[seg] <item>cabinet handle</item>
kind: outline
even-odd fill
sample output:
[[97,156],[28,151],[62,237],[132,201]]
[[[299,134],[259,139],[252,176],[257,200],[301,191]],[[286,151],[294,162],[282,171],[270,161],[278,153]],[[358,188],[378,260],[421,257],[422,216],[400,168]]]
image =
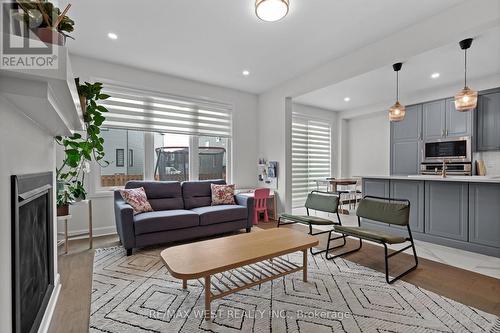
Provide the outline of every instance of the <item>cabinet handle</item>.
[[447,138],[448,134],[448,129],[446,129],[445,131],[445,135]]

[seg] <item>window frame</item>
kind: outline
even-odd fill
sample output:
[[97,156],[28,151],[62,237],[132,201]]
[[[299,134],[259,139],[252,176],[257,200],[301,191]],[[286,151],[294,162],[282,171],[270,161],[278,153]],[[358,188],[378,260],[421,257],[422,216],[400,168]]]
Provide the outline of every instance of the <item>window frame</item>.
[[[235,119],[234,115],[236,110],[234,103],[216,99],[210,98],[204,95],[191,95],[187,96],[171,94],[132,85],[126,82],[95,76],[91,76],[87,79],[91,82],[102,82],[105,84],[110,84],[132,89],[141,90],[145,92],[149,91],[154,94],[169,95],[175,97],[184,97],[187,99],[197,99],[209,102],[225,104],[229,106],[231,111],[230,122],[230,136],[227,137],[228,141],[226,155],[226,183],[233,183],[232,172],[233,167],[232,150],[232,144],[235,133]],[[107,187],[101,186],[101,166],[94,160],[91,164],[89,177],[87,177],[86,183],[89,190],[89,197],[106,197],[113,196],[114,190],[123,189],[125,186],[115,186]],[[154,161],[155,157],[154,148],[153,132],[148,131],[144,131],[144,181],[154,180],[154,169],[155,165]],[[198,180],[198,173],[192,174],[190,161],[189,180]],[[191,143],[196,141],[196,150],[198,142],[198,136],[190,135],[190,151],[192,150]],[[199,161],[198,154],[193,165],[198,166]],[[197,140],[191,140],[193,137]],[[113,129],[112,126],[107,128]],[[196,166],[196,171],[199,169]]]
[[[114,190],[123,189],[124,186],[101,186],[102,167],[96,162],[91,163],[91,169],[88,186],[91,197],[111,196]],[[145,181],[150,181],[154,180],[154,158],[155,160],[154,147],[153,132],[144,132],[144,168],[143,172]],[[198,151],[198,140],[199,136],[190,136],[189,143],[190,154],[189,167],[189,180],[198,180],[199,176],[199,155],[191,153],[193,150]],[[227,140],[228,140],[226,153],[226,179],[227,183],[232,183],[232,168],[233,164],[232,157],[232,137],[228,137]]]

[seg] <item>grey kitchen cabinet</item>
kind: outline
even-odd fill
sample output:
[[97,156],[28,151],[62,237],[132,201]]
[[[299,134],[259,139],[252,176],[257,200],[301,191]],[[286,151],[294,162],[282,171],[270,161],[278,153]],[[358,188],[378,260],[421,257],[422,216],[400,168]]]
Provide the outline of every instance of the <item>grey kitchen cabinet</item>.
[[445,122],[446,120],[445,136],[449,137],[458,136],[471,136],[472,134],[474,114],[475,114],[476,110],[473,110],[465,112],[460,112],[455,109],[454,98],[446,99],[446,113]]
[[[410,229],[413,231],[424,233],[424,181],[404,180],[390,180],[390,197],[396,199],[405,199],[410,201]],[[393,226],[400,229],[402,227]]]
[[477,149],[481,151],[500,150],[500,90],[496,89],[496,91],[483,93],[479,96],[477,118]]
[[493,184],[471,183],[469,186],[469,241],[478,244],[492,246],[500,248],[500,184]]
[[468,207],[469,203],[468,194],[468,183],[437,181],[429,181],[425,183],[425,232],[432,235],[458,240],[467,241],[468,237]]
[[445,136],[446,124],[446,100],[439,100],[431,102],[425,103],[422,105],[423,111],[423,140],[433,139],[437,139],[441,138]]
[[417,174],[420,163],[420,147],[422,135],[422,105],[415,105],[407,107],[405,119],[403,121],[391,123],[391,165],[390,163],[391,174],[398,175],[402,175]]
[[422,125],[422,105],[418,104],[418,105],[407,106],[405,117],[402,121],[396,122],[391,122],[391,126],[392,138],[396,141],[412,141],[421,139]]
[[[362,182],[363,196],[370,195],[368,196],[373,196],[385,198],[390,198],[390,181],[386,179],[367,179],[363,178]],[[368,222],[368,225],[374,227],[378,229],[382,229],[387,227],[387,224],[382,223],[362,218],[362,227],[364,223]]]
[[378,197],[388,198],[390,193],[390,185],[389,187],[390,181],[386,179],[369,179],[363,178],[362,183],[363,195],[377,196]]

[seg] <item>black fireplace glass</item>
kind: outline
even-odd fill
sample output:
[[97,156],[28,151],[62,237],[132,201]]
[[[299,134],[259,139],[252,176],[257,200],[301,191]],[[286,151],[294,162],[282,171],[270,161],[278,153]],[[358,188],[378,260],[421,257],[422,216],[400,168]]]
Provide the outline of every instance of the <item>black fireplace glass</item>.
[[50,275],[49,254],[46,247],[49,243],[49,231],[47,225],[47,219],[48,191],[46,193],[26,203],[19,207],[19,242],[20,260],[19,264],[20,290],[22,297],[20,301],[21,332],[29,332],[33,325],[40,310],[50,284]]

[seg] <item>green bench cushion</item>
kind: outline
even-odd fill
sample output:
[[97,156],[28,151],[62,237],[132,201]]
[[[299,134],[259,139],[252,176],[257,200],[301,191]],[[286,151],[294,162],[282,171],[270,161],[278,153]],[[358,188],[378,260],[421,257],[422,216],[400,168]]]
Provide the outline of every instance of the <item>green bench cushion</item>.
[[295,222],[307,224],[324,225],[331,225],[335,224],[335,222],[327,219],[315,216],[300,215],[286,214],[281,214],[280,216],[281,218]]
[[337,232],[344,233],[348,235],[354,236],[358,236],[361,238],[369,240],[373,240],[390,244],[395,244],[402,243],[406,241],[405,237],[395,235],[386,233],[382,231],[369,229],[361,227],[336,226],[335,226],[334,229]]

